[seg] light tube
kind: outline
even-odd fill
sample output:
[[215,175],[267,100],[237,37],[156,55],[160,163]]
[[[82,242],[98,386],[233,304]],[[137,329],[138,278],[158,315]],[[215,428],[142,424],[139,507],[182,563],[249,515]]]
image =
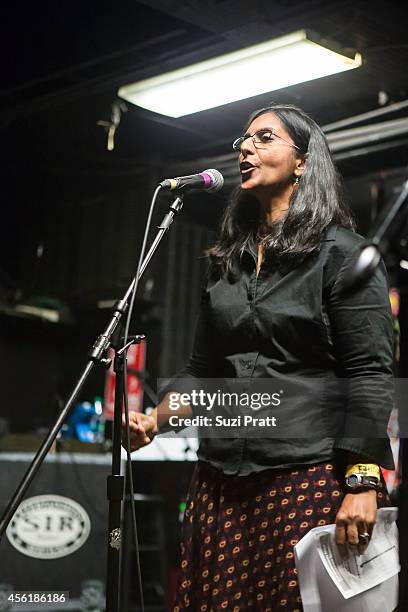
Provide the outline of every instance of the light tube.
[[357,52],[353,58],[349,58],[310,39],[305,29],[284,36],[163,74],[121,87],[117,93],[120,97],[134,104],[151,111],[176,118],[269,92],[307,81],[359,67],[362,63],[361,55]]

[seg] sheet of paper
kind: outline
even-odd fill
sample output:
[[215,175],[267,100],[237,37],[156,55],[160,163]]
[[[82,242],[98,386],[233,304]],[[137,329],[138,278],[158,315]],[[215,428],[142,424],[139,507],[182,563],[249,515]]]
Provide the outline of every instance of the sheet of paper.
[[335,525],[319,527],[312,530],[295,546],[295,554],[303,605],[305,612],[323,612],[336,610],[336,612],[391,612],[396,608],[398,599],[398,573],[399,569],[398,546],[398,535],[395,520],[397,516],[397,508],[383,508],[378,511],[376,524],[371,541],[364,555],[357,555],[350,553],[346,561],[341,558],[334,540]]

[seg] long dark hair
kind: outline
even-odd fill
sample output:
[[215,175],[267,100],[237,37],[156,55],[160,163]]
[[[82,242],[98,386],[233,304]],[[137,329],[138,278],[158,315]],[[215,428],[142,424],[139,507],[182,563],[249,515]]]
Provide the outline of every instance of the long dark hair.
[[[288,212],[286,216],[272,225],[268,234],[262,237],[266,256],[279,263],[283,262],[297,265],[309,255],[319,249],[322,236],[332,223],[354,230],[355,224],[351,211],[345,203],[341,179],[334,165],[325,136],[320,127],[301,109],[292,105],[275,104],[255,111],[248,120],[247,127],[259,116],[266,113],[275,113],[299,149],[298,155],[307,155],[304,172],[301,178],[298,188],[294,189],[290,199]],[[260,208],[259,202],[254,196],[238,187],[233,192],[229,203],[224,212],[217,243],[205,253],[210,257],[212,273],[225,274],[232,280],[239,274],[239,261],[246,246],[254,247],[259,240]]]

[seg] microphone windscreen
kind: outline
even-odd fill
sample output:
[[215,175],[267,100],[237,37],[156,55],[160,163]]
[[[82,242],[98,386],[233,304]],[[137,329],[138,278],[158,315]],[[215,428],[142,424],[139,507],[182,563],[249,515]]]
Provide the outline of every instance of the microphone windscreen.
[[210,176],[211,180],[211,185],[208,189],[208,191],[212,192],[216,192],[218,191],[223,187],[224,183],[224,178],[222,174],[218,170],[214,169],[206,169],[208,170],[204,170],[201,174],[206,174]]

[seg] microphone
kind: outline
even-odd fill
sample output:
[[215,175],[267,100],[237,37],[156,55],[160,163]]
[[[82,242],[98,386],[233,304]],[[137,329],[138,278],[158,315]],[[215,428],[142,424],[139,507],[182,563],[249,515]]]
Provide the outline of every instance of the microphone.
[[223,175],[217,169],[208,169],[201,172],[201,173],[178,177],[163,180],[159,185],[164,189],[172,191],[177,190],[204,189],[210,192],[217,192],[223,187],[224,181]]

